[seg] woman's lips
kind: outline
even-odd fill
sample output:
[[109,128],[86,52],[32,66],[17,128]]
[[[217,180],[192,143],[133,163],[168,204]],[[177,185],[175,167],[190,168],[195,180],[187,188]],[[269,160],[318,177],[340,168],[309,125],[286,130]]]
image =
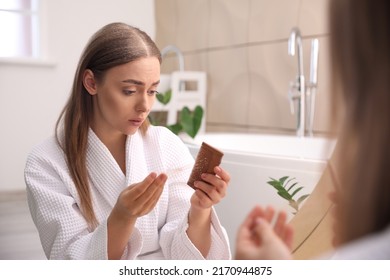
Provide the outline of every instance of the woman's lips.
[[132,125],[136,126],[140,126],[143,122],[144,120],[140,118],[136,118],[138,119],[130,119],[129,121]]

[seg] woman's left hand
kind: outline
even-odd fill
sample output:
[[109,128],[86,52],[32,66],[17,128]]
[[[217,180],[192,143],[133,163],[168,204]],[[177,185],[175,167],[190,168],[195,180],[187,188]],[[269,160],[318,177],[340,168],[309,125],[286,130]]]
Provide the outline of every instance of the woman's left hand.
[[259,206],[255,206],[241,225],[237,233],[236,250],[235,259],[252,260],[269,260],[292,259],[291,253],[293,238],[293,229],[291,225],[287,223],[287,217],[285,212],[279,211],[276,216],[276,221],[273,227],[271,223],[275,215],[275,211],[271,206],[264,209]]
[[202,176],[202,181],[195,181],[195,187],[196,189],[194,193],[191,198],[191,206],[198,209],[206,209],[210,208],[218,203],[226,196],[227,186],[230,180],[230,175],[224,170],[219,166],[214,168],[215,175],[211,174],[203,173]]
[[221,201],[225,197],[228,184],[230,180],[230,175],[224,170],[218,166],[214,168],[215,175],[203,173],[201,177],[203,181],[197,181],[194,183],[195,191],[191,198],[191,207],[188,218],[189,220],[189,226],[187,230],[187,235],[193,243],[205,258],[208,254],[211,246],[211,235],[210,231],[211,225],[211,207]]

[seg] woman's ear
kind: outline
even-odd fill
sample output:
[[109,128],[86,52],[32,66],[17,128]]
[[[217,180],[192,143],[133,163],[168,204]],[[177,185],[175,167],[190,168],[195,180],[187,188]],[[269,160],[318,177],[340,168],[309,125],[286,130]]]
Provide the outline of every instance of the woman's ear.
[[83,85],[90,95],[95,95],[97,92],[97,84],[95,80],[93,72],[89,69],[86,69],[83,74]]

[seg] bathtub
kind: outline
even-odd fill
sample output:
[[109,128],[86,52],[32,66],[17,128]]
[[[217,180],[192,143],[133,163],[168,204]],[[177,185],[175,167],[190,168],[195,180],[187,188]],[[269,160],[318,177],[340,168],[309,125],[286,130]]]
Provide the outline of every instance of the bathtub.
[[195,159],[201,143],[205,142],[223,151],[224,155],[221,166],[230,173],[231,179],[226,197],[215,207],[221,222],[228,233],[233,252],[235,243],[237,229],[254,205],[272,205],[277,209],[284,209],[288,214],[288,219],[293,218],[293,210],[286,201],[277,194],[275,189],[266,183],[271,178],[279,178],[285,176],[294,177],[299,184],[304,187],[297,195],[310,194],[320,178],[328,160],[332,154],[336,141],[331,139],[315,137],[300,138],[295,136],[228,133],[208,133],[197,136],[194,140],[183,135],[182,139],[186,144]]

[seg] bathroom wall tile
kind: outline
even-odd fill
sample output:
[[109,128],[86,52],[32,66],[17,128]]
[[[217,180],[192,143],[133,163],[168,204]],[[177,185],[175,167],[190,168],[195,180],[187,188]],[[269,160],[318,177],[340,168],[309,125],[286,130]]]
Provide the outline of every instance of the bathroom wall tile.
[[[173,54],[168,54],[163,58],[161,66],[161,73],[164,74],[168,74],[174,71],[175,71],[179,70],[178,61],[177,57]],[[184,65],[186,65],[186,61],[184,56]]]
[[248,96],[249,92],[249,78],[247,64],[247,52],[246,48],[237,48],[210,52],[208,54],[208,86],[209,90],[207,100],[207,121],[214,123],[238,125],[246,125],[247,119]]
[[[195,52],[183,53],[184,61],[184,71],[206,71],[207,65],[207,52]],[[162,59],[161,70],[161,74],[167,74],[179,70],[179,66],[178,59],[175,53],[169,53]]]
[[[303,36],[305,77],[309,78],[310,52],[310,39],[317,36],[320,40],[319,82],[314,123],[315,132],[323,133],[330,130],[329,116],[330,102],[329,60],[328,47],[327,12],[329,0],[196,0],[156,0],[156,41],[161,48],[169,44],[176,44],[184,53],[186,70],[207,71],[208,81],[207,131],[253,132],[295,133],[296,115],[291,115],[287,94],[290,81],[294,80],[297,72],[297,58],[287,56],[287,40],[292,26],[299,26]],[[176,57],[172,54],[165,56],[162,66],[162,73],[169,73],[178,69]]]
[[287,51],[287,42],[282,42],[278,43],[266,44],[248,48],[249,54],[249,68],[251,73],[250,78],[250,95],[248,105],[249,115],[248,124],[251,126],[263,127],[268,128],[273,127],[279,129],[289,129],[293,130],[295,126],[295,116],[291,115],[289,101],[287,97],[289,82],[295,78],[296,72],[295,60],[288,56]]
[[189,0],[160,0],[155,1],[156,9],[156,42],[161,49],[167,45],[174,44],[182,51],[199,49],[203,49],[207,46],[208,32],[208,22],[209,18],[208,14],[208,4],[209,0],[199,0],[195,1]]
[[[187,71],[203,71],[207,72],[207,52],[193,52],[189,53],[185,53],[184,56],[184,70]],[[161,67],[161,73],[163,74],[167,74],[179,70],[178,61],[177,57],[173,54],[172,55],[168,54],[164,57]]]
[[260,42],[284,39],[288,38],[290,31],[293,27],[298,25],[299,9],[300,0],[257,0],[252,0],[250,3],[250,13],[248,26],[249,32],[249,42]]
[[223,132],[242,133],[246,133],[248,132],[248,128],[245,126],[237,126],[226,124],[211,123],[207,123],[206,132]]
[[176,5],[177,11],[175,15],[177,19],[177,26],[175,27],[176,39],[175,41],[178,47],[183,51],[203,49],[207,46],[209,23],[209,0],[176,0]]
[[176,29],[178,25],[178,20],[176,16],[177,12],[176,4],[176,0],[159,0],[155,2],[155,6],[156,28],[156,37],[155,41],[159,48],[161,49],[167,45],[172,44],[176,44],[176,37],[177,31]]
[[209,6],[209,17],[210,17],[208,33],[208,47],[218,47],[229,46],[246,43],[248,36],[248,29],[249,7],[250,0],[211,0]]
[[300,7],[299,25],[301,29],[303,36],[321,34],[325,34],[329,33],[328,26],[328,20],[329,0],[302,0],[301,9]]
[[190,71],[202,71],[207,72],[208,62],[208,53],[206,52],[192,52],[185,55],[185,70]]

